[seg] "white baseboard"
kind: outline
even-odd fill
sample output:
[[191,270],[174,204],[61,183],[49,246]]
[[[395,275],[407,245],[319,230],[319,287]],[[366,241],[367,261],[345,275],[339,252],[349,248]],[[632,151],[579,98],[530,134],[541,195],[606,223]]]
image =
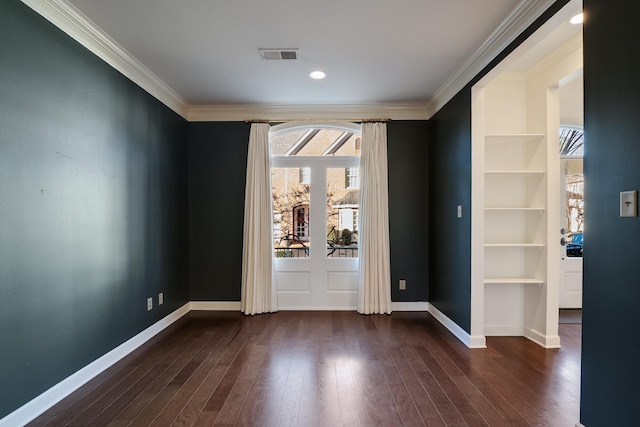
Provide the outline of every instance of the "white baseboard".
[[484,332],[486,336],[524,336],[524,330],[523,326],[501,325],[484,325]]
[[436,308],[436,307],[429,303],[428,306],[428,312],[435,318],[463,343],[470,348],[486,348],[486,340],[484,336],[472,336]]
[[0,420],[0,427],[11,427],[24,425],[31,421],[62,400],[70,394],[132,352],[160,332],[182,317],[190,311],[189,302],[180,308],[107,353],[76,372]]
[[[11,427],[25,425],[40,415],[99,374],[125,357],[153,337],[192,310],[225,311],[241,311],[241,303],[236,301],[221,302],[211,301],[191,301],[130,339],[84,367],[0,420],[0,427]],[[478,337],[472,337],[456,324],[432,305],[426,302],[392,302],[392,311],[428,311],[441,323],[468,347],[473,348],[486,348],[484,336]]]
[[547,349],[557,348],[561,348],[560,342],[560,338],[558,335],[550,336],[545,335],[537,330],[525,328],[524,331],[524,336],[528,339]]
[[392,302],[391,305],[392,311],[428,311],[428,307],[429,303],[427,302]]
[[190,310],[217,311],[241,311],[241,301],[191,301],[189,305],[190,305]]
[[560,348],[560,338],[558,335],[548,336],[534,329],[526,328],[519,326],[497,325],[488,325],[484,327],[486,336],[523,336],[528,339],[545,348],[545,349]]

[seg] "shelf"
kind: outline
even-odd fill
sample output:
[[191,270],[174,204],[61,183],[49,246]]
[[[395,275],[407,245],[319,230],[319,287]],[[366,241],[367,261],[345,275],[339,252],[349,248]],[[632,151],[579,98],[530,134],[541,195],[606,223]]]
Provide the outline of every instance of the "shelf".
[[484,207],[485,211],[502,212],[543,212],[547,209],[540,207]]
[[535,278],[525,277],[502,277],[498,278],[484,278],[484,284],[533,284],[540,285],[544,283],[544,280],[539,279]]
[[545,170],[515,170],[511,171],[505,170],[499,170],[494,171],[485,171],[485,174],[490,175],[495,175],[497,176],[502,175],[506,176],[511,175],[522,175],[541,176],[545,174]]
[[545,245],[541,243],[486,243],[483,245],[487,248],[543,248]]
[[545,134],[489,134],[485,135],[485,142],[496,143],[504,143],[527,142],[535,141],[545,137]]

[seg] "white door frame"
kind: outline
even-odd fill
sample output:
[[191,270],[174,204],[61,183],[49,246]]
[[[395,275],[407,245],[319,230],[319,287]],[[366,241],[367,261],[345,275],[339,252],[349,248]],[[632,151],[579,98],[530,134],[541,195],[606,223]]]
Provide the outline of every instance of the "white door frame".
[[[327,168],[336,168],[359,167],[360,157],[356,156],[273,156],[272,161],[272,168],[310,168],[310,202],[309,206],[310,228],[310,256],[306,258],[275,258],[275,267],[279,310],[355,310],[357,306],[357,279],[359,258],[331,258],[326,256],[326,226]],[[286,123],[281,125],[273,126],[270,132],[270,136],[297,129],[310,128],[330,128],[348,131],[361,134],[361,125],[351,123]]]
[[[566,245],[563,245],[560,250],[560,269],[559,292],[559,308],[582,309],[583,257],[567,257],[566,252]],[[566,161],[569,158],[561,158],[561,181],[560,185],[561,193],[561,228],[567,228],[566,221]],[[568,229],[564,239],[569,240],[567,236]]]

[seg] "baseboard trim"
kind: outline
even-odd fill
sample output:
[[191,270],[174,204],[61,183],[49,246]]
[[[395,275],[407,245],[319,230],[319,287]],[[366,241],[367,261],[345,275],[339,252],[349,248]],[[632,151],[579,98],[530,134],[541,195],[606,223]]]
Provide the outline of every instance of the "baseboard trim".
[[241,301],[191,301],[189,305],[190,305],[190,310],[215,311],[241,311]]
[[524,336],[524,329],[522,326],[500,325],[484,325],[484,331],[486,336]]
[[[156,335],[191,311],[241,311],[241,302],[235,301],[191,301],[130,339],[71,375],[0,420],[0,427],[11,427],[19,425],[25,425],[65,398],[73,392],[122,359]],[[428,302],[392,302],[392,311],[427,311],[469,348],[486,348],[486,342],[484,336],[471,336],[454,322]]]
[[[241,303],[232,301],[228,302],[204,301],[191,301],[190,306],[191,310],[222,311],[241,311]],[[428,311],[428,302],[392,302],[391,305],[392,311]],[[286,310],[278,309],[282,311],[308,310],[312,309],[317,310],[346,311],[356,311],[358,307],[326,307],[320,308],[314,307],[312,308],[303,306],[286,309]]]
[[427,312],[429,303],[427,302],[392,302],[391,305],[392,311],[396,311],[400,312],[405,311],[418,311]]
[[74,373],[0,420],[0,427],[5,427],[25,425],[65,398],[73,392],[122,359],[156,335],[182,317],[190,311],[190,304],[189,302],[125,342]]
[[472,336],[430,303],[428,303],[428,312],[446,328],[464,344],[468,347],[473,349],[478,348],[486,348],[486,340],[484,336]]
[[545,348],[546,349],[561,348],[560,342],[560,338],[558,335],[548,336],[534,329],[525,328],[524,332],[524,336],[528,339]]

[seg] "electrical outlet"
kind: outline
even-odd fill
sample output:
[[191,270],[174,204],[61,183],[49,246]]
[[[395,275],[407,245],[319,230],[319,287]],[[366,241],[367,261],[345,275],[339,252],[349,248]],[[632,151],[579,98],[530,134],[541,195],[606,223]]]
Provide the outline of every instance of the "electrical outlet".
[[403,279],[399,281],[399,290],[406,290],[406,280]]
[[164,301],[163,295],[162,291],[160,294],[159,292],[158,299],[158,305],[162,305]]
[[151,297],[147,299],[147,311],[148,311],[152,310],[153,306],[153,300]]

